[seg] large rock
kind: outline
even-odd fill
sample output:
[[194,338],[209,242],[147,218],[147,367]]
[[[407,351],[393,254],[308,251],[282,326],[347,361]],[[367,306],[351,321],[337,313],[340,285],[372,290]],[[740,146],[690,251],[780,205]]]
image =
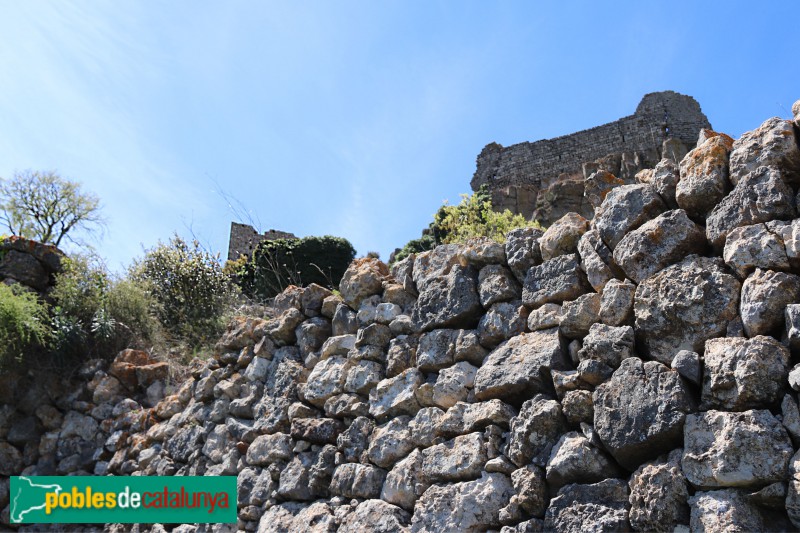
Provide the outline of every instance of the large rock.
[[665,154],[663,159],[656,165],[653,171],[653,175],[650,183],[665,202],[669,208],[677,208],[676,193],[676,188],[680,178],[680,173],[678,163],[668,158]]
[[787,495],[785,502],[786,510],[792,523],[796,528],[800,529],[800,451],[792,457],[790,465]]
[[373,466],[354,463],[346,463],[338,466],[335,470],[331,479],[330,488],[331,493],[349,498],[362,498],[367,499],[379,497],[387,472],[384,470]]
[[248,464],[253,465],[263,466],[280,461],[287,461],[293,458],[292,450],[293,444],[290,434],[276,433],[271,435],[262,435],[255,438],[248,448],[246,453],[246,457]]
[[440,371],[434,386],[432,401],[435,405],[444,409],[448,409],[456,404],[457,402],[466,400],[469,393],[473,386],[477,368],[465,361],[462,361]]
[[623,361],[610,380],[598,386],[593,395],[594,413],[594,425],[601,440],[606,448],[623,467],[633,470],[645,461],[680,446],[686,415],[696,409],[687,385],[678,373],[655,361],[644,362],[631,356]]
[[786,387],[790,363],[789,351],[780,343],[771,337],[760,335],[750,339],[738,338],[720,338],[707,341],[705,347],[702,399],[704,409],[711,408],[738,411],[756,408],[766,408],[776,405],[783,397]]
[[498,473],[483,473],[480,479],[466,482],[431,486],[416,503],[412,520],[411,531],[436,533],[446,531],[476,532],[500,526],[499,515],[500,509],[506,506],[514,493],[514,489],[508,476]]
[[681,470],[681,449],[675,449],[668,455],[644,464],[635,471],[629,480],[630,494],[630,521],[633,528],[638,531],[671,532],[679,525],[687,525],[689,521],[689,507],[687,501],[689,496],[687,482]]
[[423,450],[422,472],[424,479],[431,483],[454,481],[463,481],[478,478],[488,458],[482,433],[478,432],[456,437],[441,444],[435,445]]
[[523,283],[529,269],[533,266],[540,264],[542,260],[539,242],[539,240],[543,234],[542,230],[531,227],[525,227],[512,230],[506,235],[505,251],[508,265],[518,280]]
[[687,416],[684,434],[684,453],[682,459],[682,469],[688,481],[697,489],[709,489],[729,487],[758,487],[787,478],[790,460],[794,452],[789,436],[780,422],[768,410],[756,410],[734,413],[713,410]]
[[679,261],[688,255],[703,253],[708,245],[702,228],[690,220],[684,210],[672,210],[664,213],[627,234],[618,244],[613,253],[615,262],[624,270],[628,278],[638,283],[666,267]]
[[612,280],[618,275],[619,267],[615,265],[611,250],[608,247],[601,239],[599,233],[596,229],[591,229],[583,234],[578,244],[578,250],[581,260],[581,267],[586,274],[588,281],[595,291],[601,292],[607,283]]
[[360,460],[363,452],[367,450],[369,443],[369,439],[374,428],[374,422],[369,418],[365,416],[359,416],[352,422],[348,428],[337,437],[337,448],[343,455],[345,460],[349,462],[356,462]]
[[625,184],[625,181],[615,176],[611,173],[603,169],[594,172],[587,177],[584,182],[584,196],[586,200],[594,209],[599,208],[609,191],[616,187]]
[[690,530],[711,533],[744,532],[763,531],[768,530],[759,509],[740,491],[730,489],[705,492],[698,492],[689,499],[691,506],[691,513]]
[[725,196],[732,188],[728,177],[729,173],[728,161],[733,139],[727,135],[705,130],[705,141],[689,152],[680,163],[680,179],[676,186],[676,203],[695,219],[703,219]]
[[412,317],[414,322],[421,331],[426,331],[437,328],[471,328],[475,326],[482,312],[482,309],[477,291],[478,277],[477,272],[473,266],[463,267],[458,265],[453,267],[447,275],[430,280],[422,291],[413,310]]
[[422,452],[415,448],[408,456],[397,463],[387,475],[381,493],[381,499],[410,511],[413,511],[414,503],[429,485],[422,480]]
[[628,519],[628,487],[622,479],[607,479],[596,484],[571,484],[560,489],[557,496],[551,500],[545,516],[544,530],[558,532],[584,532],[601,533],[611,531],[630,531],[630,525]]
[[371,436],[369,447],[367,451],[369,459],[373,464],[383,468],[390,468],[400,459],[406,456],[414,447],[409,428],[410,417],[404,416],[399,416],[382,425],[375,428]]
[[603,241],[613,250],[624,236],[630,231],[637,228],[647,221],[657,216],[666,210],[666,206],[661,198],[652,186],[648,184],[634,184],[617,187],[609,192],[595,216],[594,223]]
[[5,476],[19,475],[21,473],[23,466],[23,457],[21,452],[14,446],[4,441],[0,441],[0,475]]
[[511,430],[505,455],[520,468],[531,462],[541,467],[546,466],[552,450],[567,427],[566,421],[563,415],[561,406],[557,401],[539,393],[532,399],[525,402],[522,407],[518,416],[511,420]]
[[558,330],[566,337],[573,339],[579,339],[585,337],[593,324],[599,321],[601,295],[596,293],[589,293],[581,296],[572,301],[564,302]]
[[617,368],[623,360],[634,355],[634,332],[632,327],[626,326],[615,327],[597,323],[592,325],[587,335],[584,339],[582,348],[578,353],[579,360],[593,359],[601,361],[613,368]]
[[691,256],[675,265],[670,266],[639,284],[635,293],[634,309],[638,347],[650,357],[666,364],[670,363],[676,352],[683,349],[702,352],[706,340],[724,335],[730,322],[736,317],[739,300],[740,284],[734,276],[728,273],[721,260],[695,256]]
[[777,224],[783,225],[786,223],[776,222],[764,224],[759,224],[743,226],[733,229],[728,236],[723,252],[723,257],[727,265],[734,270],[741,279],[745,278],[757,268],[773,270],[788,270],[790,266],[781,229]]
[[513,407],[497,399],[484,402],[471,403],[459,402],[439,416],[432,417],[436,427],[418,425],[411,430],[416,434],[421,431],[426,434],[434,434],[447,437],[464,434],[483,429],[490,425],[494,425],[505,428],[510,427],[511,420],[518,414]]
[[348,371],[353,365],[353,361],[343,357],[335,356],[323,360],[316,364],[309,376],[304,393],[306,401],[318,407],[323,407],[326,400],[333,396],[340,394],[344,391],[344,387]]
[[547,464],[546,473],[547,484],[551,491],[555,491],[567,484],[576,483],[594,483],[621,474],[620,470],[606,454],[595,446],[583,435],[573,431],[563,435],[553,449]]
[[521,298],[521,286],[513,274],[508,268],[501,265],[492,264],[485,267],[480,270],[478,278],[478,288],[480,303],[484,308],[488,308],[494,303],[513,300]]
[[10,278],[37,291],[43,291],[47,288],[50,277],[48,272],[40,262],[32,255],[14,250],[4,250],[5,254],[1,256],[0,263],[0,279]]
[[382,293],[382,282],[389,274],[388,267],[378,259],[370,258],[362,258],[352,262],[345,272],[339,284],[339,289],[345,303],[353,309],[359,309],[362,300],[369,296]]
[[566,300],[572,300],[585,293],[591,291],[585,274],[580,266],[580,259],[575,253],[557,257],[529,270],[524,282],[522,299],[524,304],[534,309],[548,302],[560,303]]
[[500,302],[493,305],[479,321],[477,331],[481,345],[488,349],[492,349],[504,341],[524,332],[530,310],[518,301],[514,302]]
[[795,200],[792,189],[786,184],[781,171],[770,167],[760,167],[752,172],[743,176],[731,192],[709,214],[706,221],[706,234],[710,243],[718,249],[723,249],[729,232],[738,227],[776,220],[788,220],[796,217]]
[[424,381],[422,374],[415,368],[411,368],[393,378],[382,380],[370,392],[370,415],[380,419],[405,414],[414,415],[420,407],[415,394],[417,389]]
[[743,134],[733,145],[733,149],[730,155],[730,166],[731,180],[735,185],[748,174],[763,166],[769,166],[782,169],[787,180],[795,184],[800,177],[800,154],[792,122],[775,117],[767,120],[757,129]]
[[612,326],[621,326],[633,322],[633,310],[636,287],[630,280],[620,281],[612,278],[604,287],[601,297],[599,314],[603,323]]
[[572,254],[577,251],[578,242],[583,234],[589,229],[589,221],[577,213],[568,213],[556,221],[545,231],[539,242],[541,251],[542,259],[547,261],[561,255]]
[[436,246],[433,250],[420,253],[415,255],[412,272],[413,282],[416,288],[419,293],[423,292],[428,286],[432,282],[439,278],[447,276],[454,266],[460,265],[460,261],[462,245],[454,244]]
[[518,404],[523,399],[538,391],[550,390],[549,369],[566,369],[567,367],[561,342],[557,328],[517,336],[502,344],[488,355],[475,377],[475,397],[479,400],[498,398]]
[[341,522],[338,531],[347,532],[392,533],[404,531],[410,519],[409,514],[402,509],[379,499],[371,499],[359,503],[353,512],[349,513]]
[[740,309],[740,313],[745,332],[749,336],[775,334],[784,328],[784,314],[786,306],[800,301],[800,276],[757,268],[754,273],[745,280],[742,286]]

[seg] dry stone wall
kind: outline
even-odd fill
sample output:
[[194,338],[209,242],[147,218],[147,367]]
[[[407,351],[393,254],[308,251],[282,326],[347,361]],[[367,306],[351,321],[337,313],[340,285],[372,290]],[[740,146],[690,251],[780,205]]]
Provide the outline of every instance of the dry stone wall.
[[[27,387],[0,408],[0,474],[238,475],[239,522],[234,526],[180,525],[174,531],[505,531],[671,531],[794,530],[800,527],[800,408],[800,227],[796,196],[800,173],[797,124],[772,118],[734,143],[720,142],[716,133],[704,130],[697,147],[678,164],[664,161],[629,185],[607,176],[593,220],[567,214],[543,233],[530,227],[513,231],[504,244],[484,240],[438,247],[387,267],[376,259],[357,259],[346,272],[337,295],[321,287],[289,288],[275,299],[273,318],[240,317],[233,321],[210,362],[197,363],[178,389],[163,388],[163,366],[140,353],[124,351],[109,368],[90,361],[77,373],[85,380],[64,389]],[[725,191],[713,205],[703,204],[708,189]],[[1,481],[0,508],[8,504],[7,481]],[[0,390],[23,386],[9,381]]]
[[[636,172],[645,168],[651,168],[663,157],[672,157],[678,144],[690,148],[695,145],[700,129],[712,127],[694,98],[671,91],[645,94],[633,115],[622,118],[618,121],[557,138],[517,144],[507,147],[494,143],[488,144],[477,157],[477,168],[471,182],[472,189],[476,191],[485,183],[492,192],[494,206],[537,219],[548,225],[570,210],[592,217],[592,208],[581,201],[583,179],[600,167],[631,182]],[[678,161],[687,149],[678,148]]]
[[235,222],[231,222],[231,227],[229,241],[228,260],[233,261],[238,259],[243,255],[247,257],[251,257],[256,245],[265,240],[290,239],[295,239],[297,238],[293,233],[272,229],[262,234],[258,232],[250,225]]

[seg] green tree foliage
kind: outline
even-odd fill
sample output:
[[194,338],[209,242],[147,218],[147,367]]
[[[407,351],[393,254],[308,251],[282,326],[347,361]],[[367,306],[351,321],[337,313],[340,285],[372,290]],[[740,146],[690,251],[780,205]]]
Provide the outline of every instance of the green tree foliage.
[[0,219],[13,234],[45,243],[50,243],[59,246],[64,238],[70,238],[69,233],[78,228],[92,230],[102,226],[103,220],[101,216],[99,199],[94,194],[83,191],[78,183],[66,179],[51,171],[41,172],[28,170],[15,173],[11,179],[0,179]]
[[43,303],[39,301],[36,295],[18,286],[10,286],[0,283],[0,367],[21,363],[30,355],[46,348],[50,340],[49,319],[47,308]]
[[522,215],[512,213],[509,209],[499,212],[492,209],[491,196],[485,185],[471,195],[461,194],[461,202],[457,205],[443,205],[434,216],[434,220],[421,238],[410,241],[393,256],[395,261],[401,260],[411,254],[429,250],[440,244],[463,243],[472,238],[485,237],[504,243],[507,233],[514,229],[528,226],[541,227],[538,222],[526,220]]
[[152,298],[153,311],[167,332],[177,340],[186,342],[194,346],[204,345],[215,340],[224,327],[225,315],[235,298],[235,289],[228,275],[224,273],[218,257],[204,250],[196,240],[189,244],[175,234],[167,244],[162,243],[147,251],[142,259],[135,262],[130,271],[130,280],[142,286]]
[[345,239],[331,236],[282,239],[260,242],[249,261],[237,263],[236,277],[244,293],[252,298],[260,299],[271,298],[290,285],[302,286],[314,283],[336,289],[345,271],[355,256],[355,250],[350,242]]

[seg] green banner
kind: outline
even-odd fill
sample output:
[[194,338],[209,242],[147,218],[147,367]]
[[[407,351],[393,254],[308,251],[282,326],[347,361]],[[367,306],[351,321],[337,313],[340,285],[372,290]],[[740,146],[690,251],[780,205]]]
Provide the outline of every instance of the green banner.
[[237,519],[237,478],[233,476],[67,476],[20,476],[10,478],[10,517],[12,523],[154,523],[170,524],[191,523],[235,523]]

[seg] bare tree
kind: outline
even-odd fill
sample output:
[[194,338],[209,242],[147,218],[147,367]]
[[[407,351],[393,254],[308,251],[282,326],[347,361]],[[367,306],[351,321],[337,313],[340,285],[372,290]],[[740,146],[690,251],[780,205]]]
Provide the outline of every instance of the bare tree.
[[90,231],[104,226],[104,220],[100,213],[100,202],[96,195],[83,191],[78,183],[64,178],[52,171],[43,172],[27,170],[15,173],[11,179],[0,179],[0,219],[8,228],[12,234],[59,246],[65,237],[74,240],[69,234],[73,230],[80,228]]

